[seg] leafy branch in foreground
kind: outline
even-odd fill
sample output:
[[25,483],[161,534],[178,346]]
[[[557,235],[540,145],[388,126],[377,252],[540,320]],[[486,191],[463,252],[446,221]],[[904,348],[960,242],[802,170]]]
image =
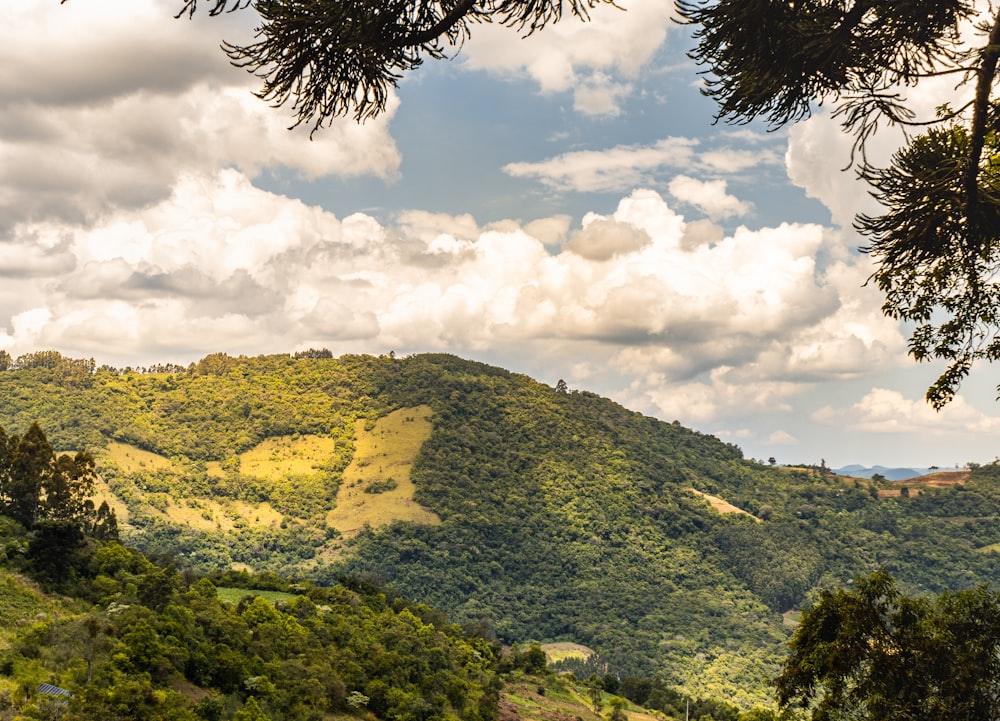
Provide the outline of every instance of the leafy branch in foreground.
[[857,580],[854,590],[825,591],[813,608],[805,613],[791,643],[791,652],[776,683],[781,707],[805,707],[814,721],[847,718],[863,721],[890,718],[926,721],[947,718],[963,721],[994,721],[1000,717],[1000,597],[984,587],[929,598],[901,595],[889,573],[881,571]]
[[[860,153],[860,176],[872,186],[874,196],[886,209],[880,216],[859,215],[854,226],[873,241],[867,248],[878,264],[872,278],[886,296],[883,310],[888,317],[917,323],[910,339],[910,353],[917,361],[944,359],[947,368],[927,392],[927,400],[938,410],[951,400],[976,361],[1000,359],[1000,298],[995,283],[1000,257],[1000,157],[996,132],[999,107],[994,92],[1000,46],[1000,16],[970,0],[799,0],[732,0],[702,1],[677,0],[682,21],[694,26],[698,44],[691,56],[706,69],[705,93],[719,104],[718,119],[743,123],[761,117],[775,128],[808,117],[815,103],[834,102],[833,114],[855,141],[851,161]],[[951,75],[964,99],[956,110],[942,105],[935,118],[921,119],[908,107],[903,91],[927,79]],[[865,157],[865,144],[882,125],[923,130],[895,154],[888,168],[874,168]],[[961,30],[975,21],[981,45],[967,47]]]
[[[420,66],[425,58],[440,59],[463,44],[475,23],[499,23],[528,35],[562,18],[565,4],[562,0],[436,0],[429,2],[403,0],[211,0],[210,15],[251,7],[261,17],[254,42],[246,45],[225,42],[222,46],[234,65],[246,69],[264,81],[258,96],[278,107],[290,102],[296,116],[295,125],[312,123],[314,132],[337,116],[353,115],[359,122],[384,112],[390,93],[404,73]],[[613,0],[569,0],[571,14],[586,20],[591,9],[601,4],[613,4]],[[197,0],[186,0],[179,14],[193,15],[197,9]]]

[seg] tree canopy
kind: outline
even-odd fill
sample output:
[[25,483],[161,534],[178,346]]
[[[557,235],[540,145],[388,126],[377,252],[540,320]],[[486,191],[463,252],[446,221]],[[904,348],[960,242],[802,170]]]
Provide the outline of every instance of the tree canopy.
[[919,721],[947,718],[974,721],[988,721],[1000,718],[1000,689],[997,682],[1000,659],[1000,596],[984,587],[940,595],[934,598],[905,596],[888,573],[881,571],[857,580],[854,590],[825,591],[812,609],[805,613],[792,641],[791,652],[776,683],[780,705],[785,707],[800,706],[808,708],[814,721],[848,718],[860,721],[891,718]]
[[[871,241],[865,248],[877,263],[871,279],[885,295],[884,314],[912,325],[908,351],[917,361],[943,360],[947,368],[926,393],[930,404],[939,409],[950,401],[976,361],[1000,360],[1000,291],[994,281],[1000,262],[1000,144],[997,134],[998,104],[994,91],[1000,47],[1000,16],[977,0],[675,0],[680,22],[691,25],[697,45],[690,55],[705,71],[704,93],[718,102],[717,120],[739,123],[760,119],[776,128],[808,117],[817,104],[833,103],[833,114],[855,141],[850,160],[885,210],[877,215],[858,214],[854,226]],[[259,97],[277,106],[291,104],[297,124],[311,124],[314,132],[338,116],[374,117],[384,110],[392,87],[426,58],[439,59],[458,50],[477,23],[499,23],[528,35],[562,18],[565,10],[584,20],[596,6],[615,0],[393,0],[201,0],[210,15],[250,8],[260,16],[255,38],[250,44],[222,44],[231,61],[262,79]],[[942,104],[933,117],[918,117],[907,102],[906,89],[940,76],[953,79],[961,101],[955,106]],[[869,164],[864,145],[880,127],[903,127],[907,139],[886,168]],[[199,0],[181,0],[179,16],[199,10]]]
[[[994,90],[1000,46],[1000,16],[991,17],[971,0],[806,0],[794,3],[781,0],[677,0],[682,19],[693,26],[698,45],[691,55],[706,71],[705,93],[719,103],[718,119],[745,123],[758,117],[776,127],[807,117],[816,103],[833,101],[833,114],[855,141],[851,163],[860,155],[858,170],[885,211],[878,215],[858,214],[854,227],[871,241],[867,248],[878,264],[871,278],[885,294],[884,314],[913,324],[909,353],[917,360],[942,359],[948,365],[926,396],[936,409],[949,402],[976,361],[1000,359],[1000,295],[994,282],[1000,261],[1000,156],[996,128],[998,105]],[[932,78],[953,77],[961,104],[941,104],[933,117],[921,118],[908,106],[904,91]],[[909,138],[884,169],[868,163],[865,144],[881,126],[902,126]]]
[[[314,132],[336,116],[353,115],[358,121],[375,116],[384,110],[390,90],[405,73],[421,65],[425,58],[440,59],[467,40],[473,23],[499,23],[528,35],[561,18],[567,4],[572,14],[587,19],[589,10],[601,4],[613,4],[613,0],[474,0],[434,0],[430,2],[365,0],[207,0],[211,16],[251,7],[261,17],[254,41],[246,46],[226,42],[222,45],[234,65],[247,69],[264,81],[258,97],[279,106],[290,102],[297,119],[295,124],[312,123]],[[178,15],[192,15],[198,10],[198,0],[185,0]]]

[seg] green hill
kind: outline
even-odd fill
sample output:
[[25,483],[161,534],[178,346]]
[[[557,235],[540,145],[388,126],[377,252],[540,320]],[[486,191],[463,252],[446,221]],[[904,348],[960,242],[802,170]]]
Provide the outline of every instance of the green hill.
[[178,564],[204,571],[227,568],[280,571],[325,584],[347,575],[387,582],[405,595],[446,610],[454,621],[491,627],[502,641],[565,641],[586,644],[616,673],[654,676],[698,696],[723,694],[745,708],[766,697],[794,614],[816,586],[843,584],[856,574],[884,565],[910,591],[937,591],[994,581],[1000,562],[1000,490],[991,465],[978,470],[965,485],[881,499],[878,484],[804,469],[770,468],[743,459],[738,448],[681,426],[642,416],[589,392],[559,392],[524,376],[446,355],[332,358],[318,351],[300,356],[208,357],[188,368],[127,373],[47,353],[31,354],[0,375],[0,425],[17,432],[37,419],[58,449],[94,452],[107,494],[128,540],[149,551],[172,553]]

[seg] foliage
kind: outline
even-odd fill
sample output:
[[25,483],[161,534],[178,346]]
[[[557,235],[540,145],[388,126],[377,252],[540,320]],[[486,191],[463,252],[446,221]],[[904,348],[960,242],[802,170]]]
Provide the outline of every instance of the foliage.
[[[695,698],[725,697],[742,709],[767,702],[789,631],[781,615],[815,599],[818,587],[837,587],[881,567],[893,574],[906,593],[936,593],[994,582],[1000,569],[1000,472],[993,463],[978,467],[964,487],[913,490],[909,497],[881,498],[878,484],[833,476],[819,468],[774,467],[742,459],[739,449],[704,434],[637,414],[587,392],[560,391],[520,375],[445,355],[333,358],[319,352],[302,358],[209,356],[186,370],[148,373],[98,369],[86,385],[55,378],[47,365],[0,372],[0,422],[10,427],[37,418],[56,448],[92,450],[111,507],[120,509],[122,537],[184,572],[212,573],[218,586],[291,591],[272,571],[330,586],[349,576],[391,584],[406,596],[445,610],[456,623],[503,642],[576,641],[597,650],[603,665],[578,672],[650,679]],[[396,522],[340,533],[328,523],[339,489],[362,478],[354,469],[368,461],[356,497],[370,506],[390,500],[405,484],[416,487],[411,500],[432,523]],[[23,546],[0,535],[0,555],[21,563],[44,557],[45,538]],[[87,582],[68,558],[68,569],[48,568],[44,581],[68,589]],[[431,430],[416,442],[389,430],[413,430],[419,406],[426,406]],[[720,514],[690,489],[719,498],[753,515]],[[401,488],[380,494],[363,494],[365,484],[391,475]],[[91,539],[73,551],[86,557]],[[397,472],[404,456],[411,472]],[[674,703],[660,692],[658,704]]]
[[799,705],[810,709],[812,719],[869,719],[904,718],[918,721],[947,718],[981,721],[1000,718],[1000,688],[997,681],[1000,662],[1000,595],[983,586],[932,598],[901,595],[889,573],[878,572],[858,579],[853,590],[823,591],[815,605],[805,613],[791,643],[791,652],[777,681],[778,698],[783,706]]
[[[473,24],[495,22],[529,34],[563,17],[563,0],[438,0],[418,3],[410,2],[385,3],[368,0],[210,0],[212,15],[251,6],[260,18],[255,42],[245,45],[223,44],[226,52],[235,66],[243,67],[264,81],[259,97],[280,107],[290,101],[299,123],[312,123],[315,131],[335,117],[352,114],[360,121],[383,112],[390,91],[405,72],[415,69],[427,58],[441,58],[470,36]],[[570,0],[569,5],[572,14],[585,19],[590,9],[608,0]],[[180,13],[195,14],[199,0],[185,0]]]
[[0,512],[29,527],[43,520],[80,525],[94,515],[93,505],[86,502],[92,490],[95,470],[93,457],[86,453],[56,455],[39,425],[34,422],[22,436],[8,436],[0,426]]
[[[868,249],[879,264],[872,277],[887,297],[882,309],[888,316],[914,323],[909,352],[917,360],[943,359],[948,367],[927,392],[928,401],[937,409],[949,402],[976,360],[1000,359],[998,300],[993,282],[1000,264],[1000,187],[995,119],[999,106],[993,91],[1000,54],[1000,16],[991,5],[980,17],[972,0],[857,0],[834,3],[818,0],[790,3],[776,0],[676,0],[682,19],[693,26],[698,45],[691,56],[707,70],[705,93],[719,102],[718,118],[744,123],[761,116],[775,128],[808,116],[814,104],[835,100],[834,115],[855,139],[854,151],[862,152],[861,173],[886,212],[857,217],[856,228],[873,240]],[[934,118],[917,118],[902,93],[905,88],[937,76],[951,76],[963,95],[961,107],[940,106]],[[885,169],[871,166],[864,154],[865,142],[884,124],[928,130],[911,138]],[[980,44],[969,46],[963,28],[977,19]]]
[[234,603],[221,600],[210,580],[182,576],[170,567],[157,566],[137,552],[113,542],[97,542],[75,557],[76,591],[82,597],[52,614],[35,615],[39,604],[5,605],[7,624],[21,626],[0,658],[0,674],[31,690],[41,681],[54,683],[74,694],[62,707],[49,709],[42,698],[11,698],[12,707],[28,718],[50,718],[184,721],[265,718],[273,721],[324,718],[326,714],[358,714],[358,698],[365,698],[364,719],[394,721],[494,721],[497,701],[496,647],[446,623],[441,615],[373,587],[303,588],[272,601],[251,592]]

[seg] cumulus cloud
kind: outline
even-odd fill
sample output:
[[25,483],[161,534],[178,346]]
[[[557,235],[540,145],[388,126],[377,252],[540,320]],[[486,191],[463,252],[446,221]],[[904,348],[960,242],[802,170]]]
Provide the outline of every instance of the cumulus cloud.
[[387,115],[361,126],[347,119],[309,141],[306,127],[288,132],[289,117],[252,97],[253,79],[230,66],[218,47],[220,37],[247,34],[237,18],[251,19],[240,12],[221,22],[173,20],[177,3],[70,2],[65,4],[11,0],[4,7],[11,16],[0,31],[0,227],[45,218],[84,223],[118,207],[138,208],[165,199],[183,173],[210,173],[219,167],[236,167],[253,176],[263,168],[285,167],[304,177],[375,175],[389,180],[397,174],[400,158],[387,127],[397,104],[392,98]]
[[[341,219],[318,208],[255,188],[244,173],[231,169],[210,175],[187,174],[176,182],[169,198],[138,210],[121,210],[88,227],[51,221],[17,226],[26,261],[10,265],[9,276],[25,284],[42,281],[50,290],[41,305],[33,294],[1,296],[0,325],[8,328],[3,343],[19,353],[43,345],[126,357],[171,345],[180,352],[194,344],[202,331],[201,350],[211,353],[228,338],[241,353],[301,345],[363,343],[365,348],[476,349],[556,343],[567,354],[586,347],[581,376],[596,358],[637,381],[635,394],[665,410],[680,409],[670,398],[715,412],[751,392],[764,403],[784,398],[804,382],[828,374],[859,372],[874,356],[892,350],[875,318],[855,306],[855,277],[844,264],[818,269],[814,258],[827,240],[820,226],[786,225],[752,231],[743,227],[724,238],[716,226],[685,222],[657,193],[643,189],[622,199],[613,215],[587,214],[578,230],[569,233],[566,216],[538,220],[525,227],[509,222],[481,228],[472,216],[408,212],[388,226],[360,212]],[[828,322],[826,344],[814,340]]]
[[697,140],[670,136],[650,146],[633,145],[616,147],[602,151],[573,151],[541,162],[516,162],[505,165],[503,170],[512,177],[533,178],[554,189],[584,192],[614,191],[642,185],[652,172],[662,168],[690,164],[693,160]]
[[671,195],[683,202],[694,206],[713,219],[722,219],[746,215],[752,208],[751,204],[740,200],[734,196],[727,193],[727,184],[725,180],[701,181],[682,174],[670,181],[669,188]]
[[529,77],[536,82],[543,93],[574,92],[574,108],[586,114],[617,115],[620,111],[621,100],[633,92],[630,82],[664,44],[671,24],[672,6],[668,3],[630,3],[625,10],[604,4],[591,10],[590,22],[581,22],[569,15],[560,22],[526,38],[516,31],[496,25],[485,25],[474,29],[472,38],[463,48],[462,61],[467,67],[507,76]]
[[931,435],[944,435],[974,433],[995,433],[1000,426],[1000,417],[987,415],[971,406],[961,396],[957,397],[938,413],[922,398],[915,400],[907,397],[898,391],[884,388],[874,388],[849,408],[825,406],[814,413],[814,419],[827,424],[836,424],[865,432]]
[[[842,130],[839,122],[831,117],[838,103],[834,104],[791,128],[785,160],[789,178],[810,196],[820,201],[830,210],[834,223],[849,229],[856,214],[863,213],[879,213],[880,206],[870,196],[870,187],[859,178],[854,170],[846,168],[852,161],[851,150],[853,139]],[[970,81],[961,86],[956,85],[957,78],[953,74],[924,80],[916,87],[901,86],[895,89],[917,122],[932,121],[936,116],[936,109],[947,102],[957,109],[973,96],[975,83]],[[889,166],[892,154],[914,133],[897,127],[884,127],[865,142],[866,161],[875,167]],[[982,46],[983,36],[974,29],[975,22],[965,22],[960,30],[967,48]],[[979,12],[988,12],[985,5],[980,3]]]
[[[654,184],[672,168],[688,168],[712,175],[741,172],[753,167],[778,163],[780,157],[772,150],[752,152],[727,146],[701,149],[702,140],[683,137],[668,137],[649,145],[637,144],[616,146],[602,150],[583,150],[571,151],[545,160],[532,162],[513,162],[504,166],[504,172],[514,177],[535,179],[551,189],[562,191],[591,192],[613,191],[623,192],[639,186]],[[671,192],[684,201],[712,208],[713,212],[731,215],[747,213],[750,207],[727,193],[725,180],[697,181],[686,176],[678,176],[672,183]]]
[[779,429],[771,433],[768,437],[766,442],[771,445],[779,445],[786,446],[799,444],[799,440],[793,435],[783,430]]
[[573,234],[572,239],[563,247],[589,260],[608,260],[616,255],[637,251],[651,242],[649,235],[643,230],[632,225],[619,223],[612,220],[595,218],[582,229]]

